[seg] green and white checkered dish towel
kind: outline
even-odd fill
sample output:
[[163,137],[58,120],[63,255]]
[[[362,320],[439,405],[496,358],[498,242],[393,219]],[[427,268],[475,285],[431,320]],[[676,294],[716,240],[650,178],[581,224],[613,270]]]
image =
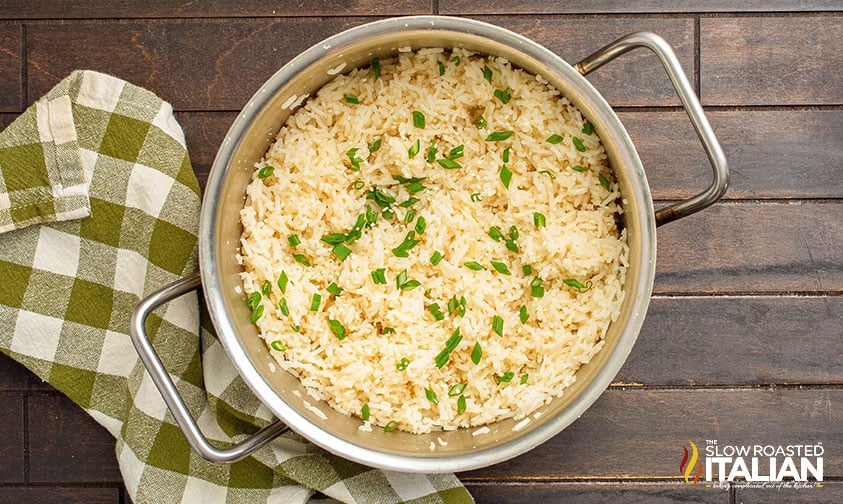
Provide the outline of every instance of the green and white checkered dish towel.
[[[376,470],[330,455],[290,431],[237,464],[217,465],[206,462],[191,450],[136,354],[128,335],[130,314],[142,297],[195,271],[200,200],[198,184],[189,161],[182,132],[174,118],[171,106],[150,92],[110,76],[90,71],[77,71],[60,83],[0,134],[0,304],[0,349],[72,399],[116,438],[116,454],[128,493],[136,503],[208,503],[305,502],[317,491],[342,502],[472,502],[470,496],[454,475],[409,475]],[[202,430],[220,445],[237,441],[271,422],[272,415],[245,386],[207,322],[200,323],[199,302],[195,293],[173,301],[152,315],[147,326],[158,352]]]

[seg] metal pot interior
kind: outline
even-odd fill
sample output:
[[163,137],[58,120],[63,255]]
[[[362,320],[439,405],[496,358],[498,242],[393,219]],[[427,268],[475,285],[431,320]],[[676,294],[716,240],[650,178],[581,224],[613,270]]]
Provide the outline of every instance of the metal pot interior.
[[[625,129],[603,98],[574,68],[538,44],[501,28],[467,19],[426,16],[390,19],[354,28],[319,43],[284,66],[255,94],[233,124],[218,153],[207,184],[200,224],[200,264],[205,297],[220,338],[244,380],[271,411],[298,433],[331,452],[371,466],[410,472],[445,472],[466,470],[490,465],[518,455],[549,439],[579,417],[604,391],[623,364],[637,337],[650,299],[655,264],[655,227],[652,202],[641,163]],[[514,419],[490,425],[488,433],[475,435],[476,428],[417,435],[398,431],[386,433],[376,427],[371,433],[358,430],[361,421],[336,412],[326,403],[310,398],[298,380],[275,365],[250,319],[240,287],[240,268],[235,259],[241,232],[238,213],[245,201],[245,190],[257,161],[261,159],[296,104],[314,93],[338,73],[369,65],[373,58],[388,59],[405,47],[459,47],[480,53],[505,57],[516,66],[542,76],[570,99],[594,125],[602,140],[623,195],[623,222],[628,234],[630,261],[625,286],[625,299],[619,319],[610,326],[602,352],[577,372],[577,380],[563,395],[537,410],[542,413],[517,431]]]

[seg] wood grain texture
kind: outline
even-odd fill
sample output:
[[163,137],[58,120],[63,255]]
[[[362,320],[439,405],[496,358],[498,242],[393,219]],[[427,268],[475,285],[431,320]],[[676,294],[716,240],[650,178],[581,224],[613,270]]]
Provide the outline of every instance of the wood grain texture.
[[735,487],[735,501],[742,504],[765,504],[773,501],[786,502],[793,504],[838,504],[843,502],[843,482],[837,481],[824,481],[822,488],[808,489],[794,489],[788,490],[784,489],[775,491],[760,489],[741,488]]
[[[694,71],[694,33],[693,19],[638,18],[578,19],[548,16],[493,16],[476,18],[500,26],[523,35],[543,45],[569,63],[573,64],[620,36],[637,31],[654,31],[666,39],[673,47],[686,73],[692,76]],[[678,105],[679,101],[655,55],[644,50],[638,50],[623,56],[590,74],[587,78],[607,100],[611,106],[643,106]]]
[[34,483],[67,483],[76,482],[99,483],[121,483],[121,478],[115,457],[115,441],[107,431],[99,425],[81,409],[64,396],[31,396],[29,400],[29,433],[30,481]]
[[237,112],[180,112],[175,115],[183,129],[193,169],[200,183],[203,188],[215,156],[225,137],[226,133],[237,116]]
[[654,291],[658,293],[739,293],[808,292],[843,291],[843,208],[840,201],[825,203],[796,202],[792,203],[731,203],[719,204],[658,229],[658,253]]
[[22,47],[22,27],[18,24],[0,24],[0,112],[22,112],[22,65],[21,61]]
[[7,504],[56,503],[69,504],[120,504],[120,489],[116,487],[90,487],[68,486],[42,487],[0,487],[0,502]]
[[839,51],[843,43],[843,24],[840,17],[824,17],[703,18],[700,25],[701,35],[701,98],[704,105],[788,105],[843,104],[843,52]]
[[24,439],[25,433],[24,429],[23,400],[22,396],[0,396],[0,416],[3,420],[0,424],[0,465],[0,483],[19,483],[24,481]]
[[625,364],[616,377],[616,382],[653,385],[807,384],[843,383],[843,297],[729,297],[653,298],[637,341]]
[[550,2],[546,0],[524,0],[516,2],[509,0],[439,0],[439,11],[444,14],[499,14],[503,13],[518,14],[578,14],[595,13],[599,14],[612,13],[618,14],[629,13],[681,13],[714,12],[734,13],[741,12],[780,12],[841,10],[841,4],[833,0],[798,1],[790,0],[746,1],[735,2],[731,0],[637,0],[632,2],[611,0],[567,0],[563,2]]
[[69,22],[61,24],[33,24],[27,30],[28,103],[37,99],[73,70],[83,68],[106,72],[153,91],[173,105],[176,110],[239,110],[264,81],[294,56],[328,36],[371,20],[367,18],[285,18],[281,19],[253,19],[123,22]]
[[[707,115],[727,157],[730,169],[730,184],[725,199],[843,198],[843,110],[795,110],[771,111],[741,110],[737,111],[708,111]],[[618,114],[637,148],[648,177],[654,199],[676,199],[688,197],[706,188],[711,181],[711,169],[700,142],[684,111],[636,112]]]
[[365,16],[375,12],[382,15],[428,14],[432,12],[432,0],[300,0],[280,2],[268,0],[210,1],[197,2],[188,0],[169,1],[165,0],[149,0],[141,2],[127,2],[115,0],[99,0],[80,2],[72,2],[48,0],[6,0],[0,4],[0,19],[43,19],[60,18],[64,19],[151,18],[193,18],[216,17],[235,18],[239,17],[324,16]]
[[[584,483],[547,483],[539,485],[533,485],[518,483],[484,483],[469,483],[467,487],[478,504],[498,504],[502,502],[509,504],[525,504],[575,502],[579,504],[608,504],[612,503],[635,504],[661,504],[680,503],[703,504],[729,503],[729,496],[726,491],[709,489],[676,483],[624,483],[606,482]],[[501,496],[506,496],[504,501]]]
[[640,478],[667,479],[680,482],[679,464],[689,439],[702,446],[708,438],[722,444],[799,444],[821,442],[824,447],[824,476],[830,480],[843,475],[843,390],[747,389],[685,390],[612,389],[605,392],[584,415],[559,434],[527,454],[487,468],[459,474],[466,482],[513,480],[528,482],[536,478],[553,479],[621,479]]
[[0,354],[0,392],[21,391],[28,390],[33,379],[37,379],[33,374],[20,364],[16,362],[4,354]]

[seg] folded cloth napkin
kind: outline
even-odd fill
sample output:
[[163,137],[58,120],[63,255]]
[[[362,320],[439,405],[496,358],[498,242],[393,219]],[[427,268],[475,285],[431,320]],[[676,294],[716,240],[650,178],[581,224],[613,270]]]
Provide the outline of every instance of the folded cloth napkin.
[[[130,314],[142,297],[196,270],[199,188],[187,154],[183,134],[168,104],[148,91],[107,75],[89,71],[76,71],[32,106],[0,135],[0,299],[0,349],[72,399],[116,438],[116,455],[128,492],[135,503],[206,503],[307,502],[316,491],[341,502],[473,502],[465,489],[454,475],[410,475],[377,470],[335,457],[289,431],[241,462],[225,465],[208,464],[191,450],[137,356],[128,335]],[[147,326],[159,354],[204,433],[221,446],[230,445],[271,422],[272,414],[248,391],[200,310],[196,294],[176,299],[152,315]]]

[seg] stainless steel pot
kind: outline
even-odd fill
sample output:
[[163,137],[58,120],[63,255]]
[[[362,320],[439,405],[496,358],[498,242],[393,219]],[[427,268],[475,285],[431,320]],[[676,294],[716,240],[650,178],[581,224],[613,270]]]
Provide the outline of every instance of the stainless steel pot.
[[[387,19],[353,28],[313,46],[285,65],[258,90],[235,121],[220,148],[206,186],[200,224],[200,273],[167,287],[143,300],[135,311],[130,330],[138,352],[193,449],[212,462],[235,462],[289,427],[330,452],[367,465],[406,472],[444,472],[468,470],[500,462],[530,450],[571,424],[602,394],[620,369],[639,334],[649,302],[655,271],[656,227],[709,206],[725,193],[728,175],[726,160],[697,99],[670,46],[652,33],[634,33],[619,39],[572,66],[542,46],[502,28],[469,19],[430,16]],[[309,399],[328,419],[323,419],[304,404],[308,395],[298,380],[286,372],[270,370],[272,359],[252,324],[242,294],[238,294],[240,267],[234,258],[241,231],[238,217],[254,167],[267,150],[294,106],[330,80],[337,72],[368,65],[374,57],[389,58],[405,47],[455,47],[506,58],[518,67],[543,76],[584,113],[602,139],[623,198],[624,220],[630,247],[630,263],[625,286],[625,299],[619,319],[609,327],[602,352],[576,373],[577,380],[565,393],[540,409],[542,414],[517,431],[512,419],[491,424],[487,433],[477,434],[473,428],[419,435],[403,432],[359,431],[360,420],[335,412],[329,405]],[[259,399],[281,420],[232,448],[220,449],[211,445],[193,421],[144,331],[145,319],[154,308],[201,285],[214,325],[223,344],[239,373]],[[649,48],[659,57],[699,136],[713,168],[712,186],[694,197],[655,211],[643,167],[627,132],[607,102],[583,76],[637,46]]]

